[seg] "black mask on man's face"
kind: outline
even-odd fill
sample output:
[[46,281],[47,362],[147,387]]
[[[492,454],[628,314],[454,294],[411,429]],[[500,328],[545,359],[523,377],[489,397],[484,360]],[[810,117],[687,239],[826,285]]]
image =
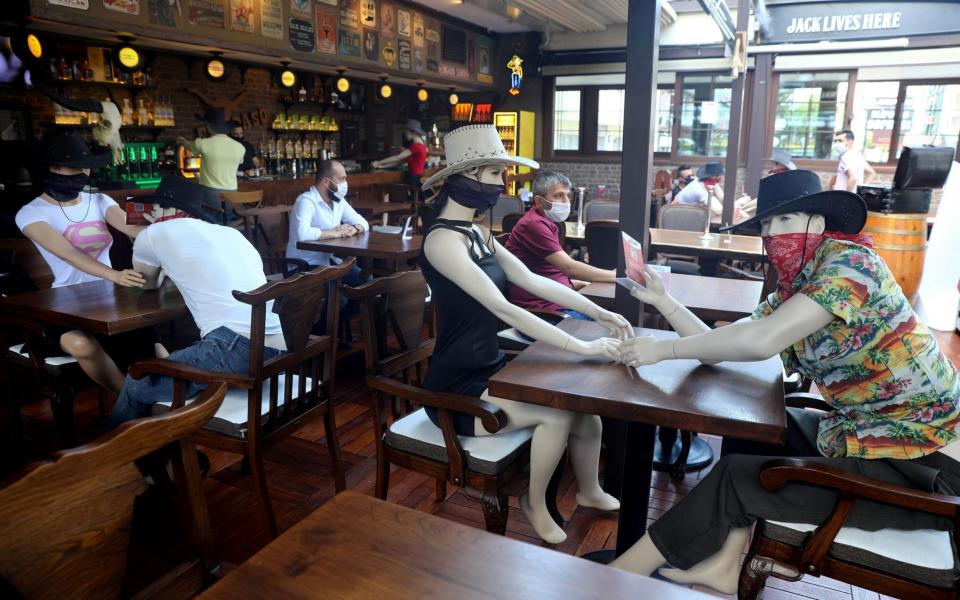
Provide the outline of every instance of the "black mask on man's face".
[[408,137],[404,136],[401,142],[403,148],[408,148],[413,144],[413,140]]
[[231,138],[238,141],[242,141],[244,137],[242,133],[240,134],[231,134]]

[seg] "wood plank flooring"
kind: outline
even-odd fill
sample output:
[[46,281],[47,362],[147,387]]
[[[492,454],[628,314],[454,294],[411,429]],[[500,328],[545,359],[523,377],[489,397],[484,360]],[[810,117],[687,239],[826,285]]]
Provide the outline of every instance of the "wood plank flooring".
[[[285,530],[334,496],[333,480],[321,422],[315,422],[267,452],[265,460],[270,492],[281,531]],[[211,461],[211,471],[204,483],[219,553],[227,568],[242,563],[267,543],[247,477],[240,473],[240,456],[206,449]],[[375,447],[368,397],[359,375],[363,367],[361,354],[353,353],[339,361],[336,417],[349,489],[372,495],[374,487]],[[434,481],[417,473],[393,467],[389,501],[482,529],[482,512],[477,493],[449,487],[447,498],[436,500]],[[616,515],[577,507],[571,469],[567,468],[561,487],[560,510],[566,522],[567,540],[554,549],[573,555],[615,547]],[[770,578],[761,598],[768,600],[881,600],[878,594],[825,578],[806,577],[796,583]],[[648,518],[654,521],[687,493],[710,469],[689,473],[680,481],[660,472],[654,474]],[[24,434],[33,441],[55,438],[53,421],[46,403],[35,403],[24,408]],[[544,546],[518,508],[516,497],[511,497],[507,536],[530,543]],[[77,416],[88,438],[98,433],[96,393],[88,393],[78,399]],[[960,364],[960,336],[941,334],[940,344],[956,364]],[[719,455],[720,437],[703,436]],[[44,453],[43,443],[35,445],[35,456]],[[703,592],[720,595],[703,587]]]

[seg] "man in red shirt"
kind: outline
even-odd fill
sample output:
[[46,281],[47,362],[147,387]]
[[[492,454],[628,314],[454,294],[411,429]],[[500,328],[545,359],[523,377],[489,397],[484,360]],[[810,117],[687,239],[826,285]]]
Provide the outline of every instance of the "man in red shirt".
[[[558,226],[562,226],[570,211],[571,181],[565,176],[557,172],[541,171],[532,183],[533,207],[515,224],[505,247],[524,263],[532,272],[575,289],[582,287],[588,282],[614,282],[615,270],[603,270],[573,259],[564,250],[560,243]],[[553,304],[510,283],[509,298],[514,304],[529,309],[566,312],[571,317],[587,319],[584,315]]]
[[406,160],[408,168],[404,181],[405,185],[420,187],[427,157],[427,150],[424,140],[425,133],[419,121],[415,119],[407,119],[402,142],[404,150],[397,154],[372,163],[373,168],[389,168],[400,164]]

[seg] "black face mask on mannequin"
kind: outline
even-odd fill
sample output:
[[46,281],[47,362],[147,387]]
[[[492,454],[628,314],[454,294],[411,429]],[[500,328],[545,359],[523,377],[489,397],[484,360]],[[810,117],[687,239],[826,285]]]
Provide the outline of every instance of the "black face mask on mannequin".
[[59,202],[66,202],[76,199],[79,194],[90,181],[90,176],[85,173],[79,173],[72,175],[66,175],[59,173],[49,172],[44,188],[44,193]]
[[413,140],[410,138],[406,136],[405,135],[402,139],[401,143],[403,148],[408,148],[413,144]]
[[441,193],[454,198],[456,202],[464,206],[482,211],[489,210],[494,206],[505,189],[503,185],[482,183],[476,180],[460,175],[451,175],[441,189]]

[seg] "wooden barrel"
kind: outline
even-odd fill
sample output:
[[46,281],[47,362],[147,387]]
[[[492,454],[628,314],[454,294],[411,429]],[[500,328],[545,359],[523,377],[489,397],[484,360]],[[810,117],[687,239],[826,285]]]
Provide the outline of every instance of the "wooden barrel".
[[919,287],[924,261],[927,236],[926,214],[921,213],[899,214],[887,214],[870,211],[863,232],[872,236],[874,243],[874,249],[885,261],[907,298],[911,300],[915,297]]

